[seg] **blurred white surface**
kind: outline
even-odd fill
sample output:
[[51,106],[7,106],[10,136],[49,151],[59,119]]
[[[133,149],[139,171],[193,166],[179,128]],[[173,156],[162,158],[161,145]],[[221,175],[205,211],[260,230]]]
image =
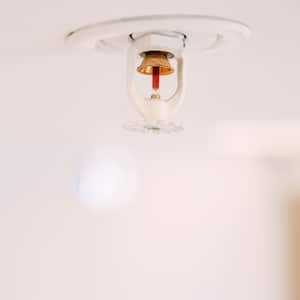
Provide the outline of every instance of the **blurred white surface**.
[[76,190],[80,201],[82,205],[93,209],[102,208],[119,208],[120,206],[127,205],[136,200],[136,195],[138,188],[138,184],[139,178],[137,165],[131,153],[125,147],[119,146],[107,146],[105,147],[101,147],[85,157],[79,172]]

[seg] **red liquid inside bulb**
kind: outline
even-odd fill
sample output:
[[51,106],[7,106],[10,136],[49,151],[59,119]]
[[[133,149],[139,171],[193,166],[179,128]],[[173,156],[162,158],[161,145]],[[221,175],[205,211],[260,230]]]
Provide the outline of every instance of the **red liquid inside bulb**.
[[158,90],[159,89],[160,81],[160,68],[158,67],[153,67],[152,74],[152,87],[154,90]]

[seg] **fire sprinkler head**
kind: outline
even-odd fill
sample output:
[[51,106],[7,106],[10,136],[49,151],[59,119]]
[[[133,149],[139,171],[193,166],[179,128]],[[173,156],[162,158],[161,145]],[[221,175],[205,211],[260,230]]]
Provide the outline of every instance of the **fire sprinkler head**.
[[[73,31],[67,35],[66,42],[72,46],[106,52],[118,52],[126,50],[128,58],[127,75],[128,90],[129,96],[136,110],[142,118],[143,121],[124,126],[128,129],[145,132],[166,133],[181,131],[182,127],[174,123],[174,118],[183,101],[184,79],[184,53],[193,50],[198,52],[209,51],[229,46],[248,38],[251,30],[243,23],[225,18],[196,15],[160,15],[158,16],[149,16],[126,18],[108,21],[86,26]],[[160,93],[160,76],[172,74],[176,73],[176,90],[174,94],[163,98]],[[136,72],[152,76],[152,93],[145,97],[140,95],[135,82]],[[176,62],[176,69],[171,64],[169,60],[173,58]],[[142,62],[138,66],[136,60],[142,57]]]

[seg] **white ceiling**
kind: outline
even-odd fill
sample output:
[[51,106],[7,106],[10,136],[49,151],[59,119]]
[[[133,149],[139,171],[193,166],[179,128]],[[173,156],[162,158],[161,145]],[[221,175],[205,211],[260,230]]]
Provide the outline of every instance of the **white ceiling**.
[[[0,174],[0,283],[0,298],[10,300],[91,299],[175,299],[229,299],[282,299],[283,289],[282,257],[276,183],[273,171],[263,163],[253,159],[220,158],[212,133],[228,121],[237,126],[243,121],[256,123],[266,121],[297,122],[300,115],[300,93],[298,81],[300,34],[300,2],[291,0],[280,1],[234,0],[139,1],[135,0],[119,1],[66,0],[22,1],[11,0],[0,2],[0,75],[1,83],[0,135],[1,139]],[[180,116],[185,126],[184,134],[164,137],[137,135],[122,131],[121,124],[135,117],[128,103],[125,86],[125,58],[121,56],[88,55],[64,47],[63,38],[66,33],[82,25],[112,18],[157,13],[192,13],[221,16],[240,20],[250,25],[253,31],[253,38],[241,47],[213,54],[189,57],[188,88],[184,105]],[[90,150],[113,146],[127,146],[135,157],[140,173],[140,188],[136,201],[127,207],[93,212],[79,205],[74,188],[81,160]],[[238,146],[242,131],[234,141]]]

